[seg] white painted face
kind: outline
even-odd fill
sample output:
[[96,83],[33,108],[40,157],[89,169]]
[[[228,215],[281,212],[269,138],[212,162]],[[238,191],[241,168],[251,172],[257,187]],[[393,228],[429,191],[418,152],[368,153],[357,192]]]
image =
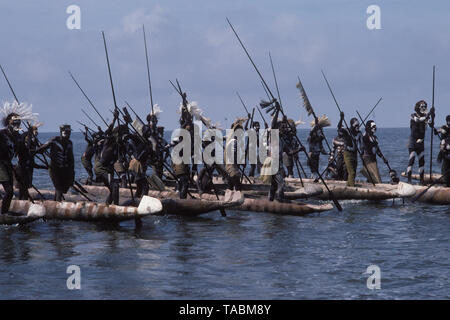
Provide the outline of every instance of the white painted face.
[[62,130],[61,133],[61,137],[64,138],[70,138],[71,131],[69,130]]
[[20,124],[21,126],[21,121],[19,117],[15,116],[13,116],[10,120],[9,124],[13,131],[18,132],[21,130]]
[[375,134],[377,129],[376,124],[373,122],[371,125],[371,130],[372,134]]
[[419,106],[419,109],[422,114],[426,114],[427,112],[427,105],[423,103]]

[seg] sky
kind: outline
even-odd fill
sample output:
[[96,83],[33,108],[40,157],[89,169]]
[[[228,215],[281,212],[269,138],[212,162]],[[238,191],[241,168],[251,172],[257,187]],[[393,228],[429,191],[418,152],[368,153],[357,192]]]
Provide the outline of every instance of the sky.
[[[0,61],[20,101],[30,103],[44,125],[40,130],[44,132],[57,131],[60,124],[68,123],[78,130],[77,120],[93,126],[80,109],[84,110],[99,124],[103,124],[69,76],[68,71],[72,72],[104,118],[110,119],[113,102],[101,32],[105,31],[117,104],[121,107],[128,101],[143,119],[150,110],[150,103],[142,28],[145,24],[149,49],[153,99],[163,109],[159,123],[169,129],[177,128],[180,98],[168,81],[178,79],[189,100],[196,101],[205,114],[224,128],[228,128],[234,118],[244,116],[245,112],[236,94],[237,90],[250,110],[265,96],[260,80],[226,21],[229,18],[273,92],[276,92],[269,60],[269,51],[273,59],[283,105],[290,118],[308,121],[299,128],[308,128],[310,123],[295,85],[300,77],[313,107],[318,115],[326,114],[334,127],[337,123],[339,114],[321,74],[321,69],[326,73],[340,106],[348,117],[356,116],[356,109],[365,116],[379,98],[383,98],[373,117],[379,127],[407,127],[415,102],[424,98],[431,106],[432,94],[432,67],[436,64],[435,106],[438,124],[442,125],[450,107],[450,1],[356,0],[284,0],[279,1],[265,0],[228,1],[206,0],[125,1],[85,0],[1,0],[0,5]],[[81,14],[80,29],[68,29],[66,23],[70,15],[66,11],[71,4],[79,6]],[[371,15],[366,12],[369,5],[379,5],[381,29],[369,30],[367,20]],[[0,77],[0,102],[12,101],[13,97],[5,80]]]

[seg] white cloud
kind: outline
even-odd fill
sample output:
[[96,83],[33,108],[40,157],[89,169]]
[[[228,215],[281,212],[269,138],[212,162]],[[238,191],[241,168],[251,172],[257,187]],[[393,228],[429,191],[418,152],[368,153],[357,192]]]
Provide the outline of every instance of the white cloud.
[[167,20],[167,14],[168,10],[164,8],[159,5],[157,5],[149,12],[145,9],[140,8],[128,15],[123,18],[121,23],[123,32],[128,34],[133,33],[141,29],[143,24],[147,28],[153,32],[158,31],[161,25],[163,25]]
[[301,23],[300,19],[294,14],[290,13],[282,13],[278,15],[277,15],[274,20],[272,24],[273,29],[275,33],[281,36],[291,36],[296,33],[300,32]]

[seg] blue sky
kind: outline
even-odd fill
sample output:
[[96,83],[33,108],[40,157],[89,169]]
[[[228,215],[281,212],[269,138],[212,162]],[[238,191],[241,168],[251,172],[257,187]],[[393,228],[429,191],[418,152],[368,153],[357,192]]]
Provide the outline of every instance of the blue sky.
[[[348,116],[354,116],[356,108],[365,115],[379,98],[384,97],[374,116],[379,127],[407,127],[414,102],[421,99],[431,102],[432,82],[432,65],[436,65],[436,95],[437,121],[440,125],[449,111],[450,93],[450,1],[365,1],[361,0],[321,1],[232,1],[199,0],[189,1],[97,1],[23,0],[19,1],[1,1],[0,6],[0,60],[20,100],[29,102],[45,124],[40,131],[56,131],[60,123],[68,123],[77,128],[76,120],[89,123],[81,111],[81,107],[101,123],[66,72],[71,70],[100,111],[108,118],[113,104],[101,34],[102,29],[106,33],[115,89],[119,107],[127,100],[143,116],[150,108],[141,25],[145,24],[149,43],[154,101],[162,107],[161,124],[171,129],[178,125],[177,108],[181,99],[168,82],[178,77],[189,98],[197,102],[207,116],[227,127],[236,116],[243,116],[243,109],[235,93],[239,92],[248,106],[254,106],[265,94],[255,73],[224,18],[230,19],[268,82],[274,89],[268,55],[270,51],[275,64],[283,103],[290,117],[307,119],[295,85],[299,74],[317,114],[327,114],[335,127],[339,115],[319,70],[324,69],[332,85],[339,103]],[[366,8],[373,3],[381,7],[381,30],[369,30],[366,26]],[[73,3],[81,8],[81,30],[69,30],[66,26],[66,8]],[[0,79],[0,100],[12,100],[12,96],[4,79]]]

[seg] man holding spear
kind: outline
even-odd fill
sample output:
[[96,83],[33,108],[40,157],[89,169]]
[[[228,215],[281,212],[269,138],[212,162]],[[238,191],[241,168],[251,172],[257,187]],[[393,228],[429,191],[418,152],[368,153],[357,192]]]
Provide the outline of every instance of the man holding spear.
[[0,182],[4,189],[5,194],[2,199],[1,214],[5,214],[8,212],[11,201],[13,197],[13,170],[12,161],[15,155],[17,142],[19,138],[19,133],[21,121],[20,116],[16,113],[12,112],[2,119],[2,124],[5,128],[0,130],[0,147],[2,151],[0,154]]
[[312,179],[317,179],[318,177],[316,173],[319,169],[319,160],[320,154],[329,155],[329,153],[324,150],[322,142],[324,140],[326,140],[323,131],[323,127],[329,126],[330,122],[326,116],[324,116],[319,119],[316,117],[311,123],[312,128],[311,128],[308,139],[309,147],[310,160],[308,164],[310,165],[312,175]]
[[408,183],[411,183],[412,169],[416,156],[418,158],[419,164],[420,183],[424,186],[424,167],[425,163],[424,156],[424,148],[425,150],[424,141],[426,128],[427,124],[431,127],[431,118],[434,117],[434,107],[427,113],[427,103],[423,100],[421,100],[416,103],[414,107],[415,113],[411,114],[410,123],[410,127],[411,133],[409,139],[408,147],[409,155],[409,160],[407,170]]
[[[319,168],[319,158],[321,153],[327,155],[331,154],[332,151],[324,133],[323,128],[331,125],[331,124],[327,117],[324,114],[322,117],[318,118],[309,100],[305,90],[299,77],[298,78],[298,82],[296,86],[299,89],[301,97],[303,101],[303,105],[308,113],[308,116],[312,115],[314,117],[314,121],[310,123],[312,127],[308,140],[309,144],[310,154],[311,161],[308,163],[310,167],[313,178],[317,179],[318,177],[315,173]],[[329,152],[324,151],[322,141],[325,140]],[[334,157],[330,159],[334,162]]]
[[[244,51],[250,61],[263,84],[264,88],[266,89],[272,100],[266,107],[268,107],[268,113],[275,109],[275,112],[279,112],[284,116],[284,112],[279,105],[277,100],[274,96],[263,77],[253,61],[250,55],[245,47],[242,42],[231,23],[227,17],[227,21],[232,30]],[[320,173],[318,172],[319,178],[324,185],[336,207],[339,211],[343,210],[341,204],[337,200],[333,193],[329,188]],[[295,138],[298,143],[300,147],[299,147],[298,151],[302,151],[305,152],[305,156],[309,159],[309,155],[305,151],[303,145],[297,136],[293,138]],[[272,107],[268,106],[272,105]]]

